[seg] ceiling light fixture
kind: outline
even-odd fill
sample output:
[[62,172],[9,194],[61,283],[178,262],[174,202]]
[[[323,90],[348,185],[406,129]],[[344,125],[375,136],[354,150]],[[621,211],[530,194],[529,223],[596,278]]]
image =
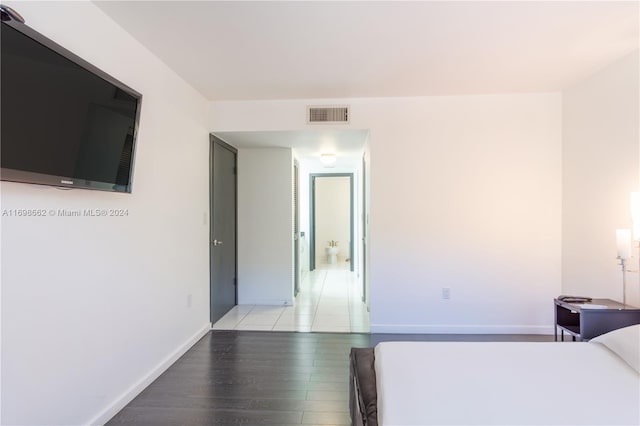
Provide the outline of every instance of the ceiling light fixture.
[[325,166],[329,166],[334,165],[336,161],[336,157],[335,154],[322,154],[321,153],[320,160]]

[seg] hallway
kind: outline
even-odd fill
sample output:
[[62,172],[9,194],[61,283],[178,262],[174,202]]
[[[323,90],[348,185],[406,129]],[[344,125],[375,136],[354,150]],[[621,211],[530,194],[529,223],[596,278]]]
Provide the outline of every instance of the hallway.
[[340,263],[335,265],[321,265],[321,269],[306,273],[303,277],[298,295],[293,306],[237,305],[221,319],[213,325],[212,329],[217,330],[289,331],[310,332],[370,332],[369,314],[361,300],[361,283],[349,269],[349,263]]

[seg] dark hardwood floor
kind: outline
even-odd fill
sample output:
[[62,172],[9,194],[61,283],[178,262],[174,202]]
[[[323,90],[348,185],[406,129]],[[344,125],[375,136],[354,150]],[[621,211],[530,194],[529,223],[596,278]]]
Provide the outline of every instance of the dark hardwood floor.
[[371,347],[382,341],[406,340],[429,341],[551,341],[553,336],[497,335],[423,335],[355,334],[230,331],[211,331],[171,367],[111,420],[107,425],[182,425],[186,426],[203,425],[341,425],[350,425],[348,403],[349,351],[351,347]]

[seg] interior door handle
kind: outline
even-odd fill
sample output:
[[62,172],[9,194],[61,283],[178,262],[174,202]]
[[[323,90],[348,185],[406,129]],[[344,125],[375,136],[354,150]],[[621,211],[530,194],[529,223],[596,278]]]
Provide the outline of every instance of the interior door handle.
[[221,245],[224,243],[220,240],[214,239],[212,242],[213,245],[216,246]]

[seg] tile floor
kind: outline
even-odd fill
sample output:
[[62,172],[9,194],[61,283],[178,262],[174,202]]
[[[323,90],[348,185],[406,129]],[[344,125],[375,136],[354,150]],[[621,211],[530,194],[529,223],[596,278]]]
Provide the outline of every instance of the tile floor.
[[319,265],[317,269],[304,275],[301,281],[300,290],[293,306],[238,305],[212,326],[214,330],[292,331],[307,332],[370,332],[369,315],[361,299],[361,282],[349,268],[348,262],[334,265]]

